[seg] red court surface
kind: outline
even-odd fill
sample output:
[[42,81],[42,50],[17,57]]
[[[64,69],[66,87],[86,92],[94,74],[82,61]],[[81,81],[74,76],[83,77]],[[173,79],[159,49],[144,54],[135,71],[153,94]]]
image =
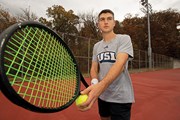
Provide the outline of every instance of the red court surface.
[[[165,70],[149,72],[131,74],[132,79],[135,92],[135,95],[136,103],[134,103],[132,107],[132,111],[131,120],[180,120],[180,69],[174,69],[170,70]],[[0,120],[99,120],[97,105],[97,102],[90,111],[86,112],[79,112],[74,104],[65,110],[60,112],[47,114],[48,113],[37,113],[26,110],[15,105],[10,102],[3,96],[1,92],[0,93]]]

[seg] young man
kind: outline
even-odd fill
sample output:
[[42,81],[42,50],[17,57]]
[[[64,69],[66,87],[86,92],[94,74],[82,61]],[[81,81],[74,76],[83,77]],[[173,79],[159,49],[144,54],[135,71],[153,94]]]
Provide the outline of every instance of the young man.
[[101,120],[130,120],[130,116],[131,106],[134,101],[134,94],[132,85],[130,77],[128,71],[128,60],[132,59],[133,57],[133,49],[131,41],[131,38],[127,35],[115,34],[113,30],[115,25],[114,14],[111,10],[107,9],[105,9],[100,12],[98,16],[98,26],[102,34],[103,39],[94,45],[92,63],[91,69],[90,73],[93,80],[98,79],[99,83],[92,85],[86,89],[81,92],[81,94],[88,94],[88,100],[78,108],[82,111],[84,111],[89,110],[97,99],[98,99],[99,114],[100,114]]

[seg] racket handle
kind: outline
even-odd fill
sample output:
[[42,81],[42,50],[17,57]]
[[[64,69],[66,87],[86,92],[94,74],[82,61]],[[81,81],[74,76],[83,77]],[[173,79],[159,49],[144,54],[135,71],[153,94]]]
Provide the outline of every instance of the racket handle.
[[89,86],[85,80],[81,73],[80,74],[81,80],[82,82],[86,88],[89,87]]

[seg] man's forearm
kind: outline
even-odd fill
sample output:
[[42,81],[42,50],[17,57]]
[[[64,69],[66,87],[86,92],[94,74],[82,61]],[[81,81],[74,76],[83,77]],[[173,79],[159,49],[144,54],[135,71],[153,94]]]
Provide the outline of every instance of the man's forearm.
[[98,72],[94,70],[91,70],[90,75],[91,79],[95,78],[98,79]]
[[118,74],[122,74],[120,73],[124,70],[124,66],[122,64],[121,67],[117,67],[120,65],[114,64],[111,68],[107,74],[101,81],[102,84],[104,84],[106,90],[106,88],[120,75]]
[[91,79],[95,78],[98,79],[98,63],[94,62],[92,62],[91,70],[90,71],[90,75]]
[[128,55],[126,53],[123,53],[119,54],[117,59],[113,66],[111,67],[109,71],[106,75],[101,81],[101,84],[104,86],[106,87],[103,89],[105,89],[119,76],[124,69],[124,67],[126,63],[127,59],[128,61]]

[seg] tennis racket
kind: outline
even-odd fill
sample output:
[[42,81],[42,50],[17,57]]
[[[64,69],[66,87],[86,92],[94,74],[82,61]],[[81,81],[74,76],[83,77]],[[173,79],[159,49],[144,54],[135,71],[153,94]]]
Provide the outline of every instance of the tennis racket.
[[79,69],[76,61],[71,51],[62,39],[53,31],[44,25],[40,23],[33,21],[26,21],[28,22],[17,23],[11,26],[4,31],[0,36],[0,86],[2,92],[10,101],[19,106],[32,111],[37,112],[48,113],[60,111],[66,108],[71,105],[80,94],[80,82],[82,82],[86,88],[88,85],[84,79]]

